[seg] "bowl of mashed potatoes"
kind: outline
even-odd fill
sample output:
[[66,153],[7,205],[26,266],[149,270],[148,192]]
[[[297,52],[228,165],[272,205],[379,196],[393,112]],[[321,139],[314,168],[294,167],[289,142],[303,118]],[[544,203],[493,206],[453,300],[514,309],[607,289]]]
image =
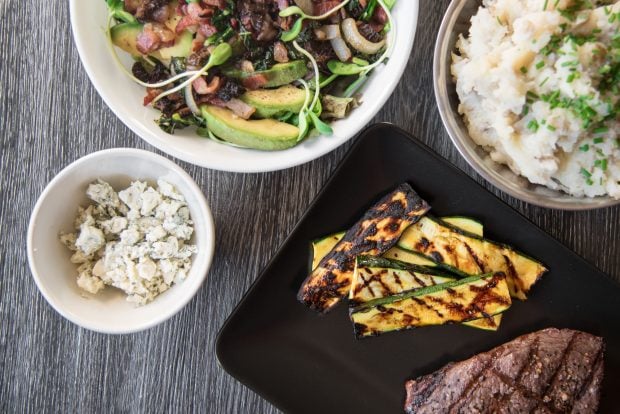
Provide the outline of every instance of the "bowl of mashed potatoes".
[[440,114],[449,134],[459,151],[474,169],[498,188],[521,200],[550,208],[577,210],[605,207],[620,203],[620,1],[542,0],[504,0],[454,1],[450,4],[439,31],[434,58],[434,86]]

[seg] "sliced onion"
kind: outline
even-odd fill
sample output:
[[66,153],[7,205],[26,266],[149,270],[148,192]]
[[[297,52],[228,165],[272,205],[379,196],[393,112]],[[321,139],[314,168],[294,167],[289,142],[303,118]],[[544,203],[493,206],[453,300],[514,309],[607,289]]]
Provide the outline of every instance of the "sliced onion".
[[352,55],[351,51],[348,47],[345,42],[341,37],[337,37],[330,41],[333,48],[337,56],[341,61],[345,62],[351,59]]
[[201,112],[196,103],[193,96],[193,90],[192,83],[189,83],[184,89],[184,94],[186,103],[188,107],[192,112],[192,113],[196,115],[200,115],[202,113]]
[[332,25],[326,25],[321,28],[325,34],[325,39],[327,40],[331,40],[335,38],[341,38],[342,36],[341,37],[340,27],[336,24]]
[[353,18],[347,18],[342,23],[342,31],[345,39],[355,49],[362,53],[371,55],[380,51],[384,46],[386,41],[383,39],[378,42],[371,42],[362,35],[359,32],[356,22]]

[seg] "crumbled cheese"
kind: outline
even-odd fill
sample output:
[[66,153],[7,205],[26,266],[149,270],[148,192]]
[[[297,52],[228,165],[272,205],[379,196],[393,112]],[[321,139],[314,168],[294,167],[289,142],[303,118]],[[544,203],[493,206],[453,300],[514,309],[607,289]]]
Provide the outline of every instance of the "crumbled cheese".
[[71,262],[79,265],[77,283],[80,288],[95,295],[107,285],[121,289],[128,295],[127,300],[138,305],[144,305],[169,288],[172,284],[183,282],[191,266],[191,256],[197,252],[196,246],[188,243],[193,233],[193,225],[185,199],[169,182],[159,179],[155,189],[144,182],[137,181],[118,193],[105,181],[99,180],[88,187],[87,196],[96,203],[85,208],[79,207],[74,225],[77,233],[60,234],[60,241],[73,252]]

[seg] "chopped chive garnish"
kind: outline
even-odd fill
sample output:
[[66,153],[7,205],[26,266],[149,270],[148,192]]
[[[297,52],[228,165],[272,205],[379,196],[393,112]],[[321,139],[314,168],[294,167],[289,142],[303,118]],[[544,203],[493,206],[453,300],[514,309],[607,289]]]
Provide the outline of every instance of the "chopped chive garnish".
[[587,152],[589,149],[589,145],[587,144],[585,144],[581,146],[580,145],[579,150],[583,152]]
[[535,66],[537,68],[535,69],[540,69],[545,66],[545,62],[543,61],[538,62]]
[[595,144],[599,144],[604,142],[604,138],[600,137],[597,137],[593,139],[593,141]]
[[607,159],[598,159],[594,161],[594,166],[599,168],[603,171],[606,171],[607,169],[607,163],[608,163]]
[[562,67],[572,66],[576,66],[578,63],[578,61],[566,61],[561,64]]
[[556,131],[556,128],[552,125],[548,124],[550,125],[547,125],[547,129],[551,131]]
[[537,132],[539,128],[539,124],[537,120],[536,119],[532,119],[527,125],[527,128],[534,132]]
[[525,105],[523,109],[523,116],[525,116],[529,113],[530,107],[529,109],[529,105]]
[[580,173],[586,178],[590,178],[592,174],[590,172],[583,168],[581,168]]
[[543,8],[543,11],[546,11],[548,4],[548,0],[545,0]]
[[526,74],[528,70],[527,69],[525,66],[521,66],[520,68],[520,72],[523,74]]
[[599,134],[604,133],[609,131],[608,127],[604,126],[596,128],[593,131],[594,134]]
[[542,86],[548,81],[549,77],[547,77],[538,85],[541,86]]
[[593,185],[593,180],[591,178],[587,178],[586,180],[586,184],[590,186]]

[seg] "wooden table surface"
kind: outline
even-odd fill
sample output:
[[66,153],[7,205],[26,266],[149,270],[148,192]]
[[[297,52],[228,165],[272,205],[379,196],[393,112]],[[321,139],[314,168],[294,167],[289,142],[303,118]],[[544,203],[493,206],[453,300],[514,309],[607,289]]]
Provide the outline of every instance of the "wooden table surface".
[[[261,174],[237,174],[213,171],[179,162],[201,186],[213,211],[217,232],[217,245],[213,266],[203,287],[189,304],[171,320],[144,332],[117,337],[90,332],[65,320],[49,306],[38,291],[28,269],[26,254],[26,233],[30,213],[44,186],[66,165],[90,152],[113,147],[135,147],[157,152],[125,127],[104,104],[91,84],[79,60],[69,26],[69,1],[47,1],[26,7],[16,0],[0,2],[0,128],[2,135],[0,205],[0,412],[187,412],[229,413],[233,412],[270,413],[278,410],[226,374],[215,359],[214,344],[218,330],[346,153],[351,143],[313,162],[284,171]],[[401,83],[375,120],[391,122],[409,131],[563,243],[614,278],[620,280],[620,207],[587,212],[553,211],[525,204],[491,188],[465,164],[451,143],[441,123],[434,100],[431,66],[436,33],[448,1],[422,0],[414,50]]]

